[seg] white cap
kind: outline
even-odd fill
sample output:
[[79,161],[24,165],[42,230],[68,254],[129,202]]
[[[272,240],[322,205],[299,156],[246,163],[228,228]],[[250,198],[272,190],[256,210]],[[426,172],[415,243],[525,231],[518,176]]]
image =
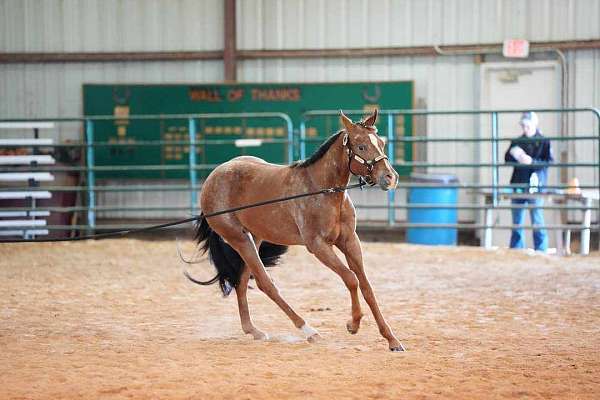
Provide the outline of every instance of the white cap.
[[537,127],[539,123],[539,121],[538,117],[536,113],[532,111],[528,111],[523,113],[520,120],[520,124],[529,123],[530,123]]

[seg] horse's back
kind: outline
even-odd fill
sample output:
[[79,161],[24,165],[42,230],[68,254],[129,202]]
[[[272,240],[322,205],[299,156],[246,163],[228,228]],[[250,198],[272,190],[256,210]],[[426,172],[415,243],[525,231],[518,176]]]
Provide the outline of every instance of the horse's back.
[[[268,162],[258,157],[252,156],[238,156],[228,161],[228,163],[233,162],[248,163],[269,164]],[[271,165],[275,165],[277,164],[273,164]]]
[[202,208],[211,208],[211,204],[219,203],[219,205],[231,206],[238,203],[245,204],[254,201],[259,201],[265,198],[271,198],[278,197],[284,190],[284,183],[287,179],[291,169],[287,166],[269,163],[260,158],[252,156],[241,156],[232,159],[220,165],[209,174],[203,186],[201,200]]
[[254,179],[260,179],[277,172],[282,173],[288,166],[270,163],[260,158],[253,156],[238,156],[216,167],[207,179],[207,182],[212,179],[217,178],[242,178],[248,180],[248,182]]
[[[205,214],[236,207],[284,197],[299,189],[296,184],[299,172],[285,165],[271,164],[259,158],[250,156],[240,156],[220,165],[207,177],[201,192],[201,208]],[[300,240],[289,202],[280,202],[272,204],[226,214],[211,218],[208,224],[227,240],[231,240],[241,225],[248,231],[259,237],[276,244],[298,244]]]

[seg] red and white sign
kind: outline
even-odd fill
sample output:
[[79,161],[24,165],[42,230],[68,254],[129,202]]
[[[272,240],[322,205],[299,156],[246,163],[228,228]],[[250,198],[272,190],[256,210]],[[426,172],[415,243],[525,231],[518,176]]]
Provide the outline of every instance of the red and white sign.
[[503,56],[507,58],[527,58],[529,54],[529,41],[522,39],[508,39],[503,41]]

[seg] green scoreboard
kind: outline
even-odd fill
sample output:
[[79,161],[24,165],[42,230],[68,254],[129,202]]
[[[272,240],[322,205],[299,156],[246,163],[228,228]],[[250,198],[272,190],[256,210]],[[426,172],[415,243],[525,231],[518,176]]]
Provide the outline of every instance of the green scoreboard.
[[[114,143],[118,146],[101,146],[95,148],[95,163],[99,166],[123,166],[119,171],[98,172],[98,178],[187,178],[187,170],[153,170],[137,171],[126,167],[137,165],[188,165],[189,146],[179,143],[156,146],[137,146],[140,141],[189,141],[188,120],[168,117],[175,114],[277,112],[286,114],[292,119],[297,144],[300,123],[303,113],[313,110],[363,110],[367,112],[376,107],[380,109],[413,109],[413,82],[398,82],[308,83],[238,84],[149,84],[83,84],[84,116],[112,116],[112,119],[94,120],[94,142]],[[197,164],[215,165],[239,155],[254,155],[275,163],[288,162],[287,125],[281,118],[245,118],[196,119],[196,140],[221,140],[220,143],[201,143],[196,146]],[[306,123],[307,155],[311,154],[320,142],[341,128],[338,116],[311,117]],[[394,128],[396,137],[412,135],[412,118],[403,116],[394,116]],[[412,147],[408,141],[395,146],[395,161],[412,161]],[[235,139],[283,139],[275,143],[267,143],[254,147],[235,147]],[[388,123],[383,116],[378,122],[380,134],[385,135]],[[157,119],[127,119],[135,115],[166,115]],[[200,178],[206,176],[210,171],[199,171]],[[352,114],[354,121],[360,117]]]

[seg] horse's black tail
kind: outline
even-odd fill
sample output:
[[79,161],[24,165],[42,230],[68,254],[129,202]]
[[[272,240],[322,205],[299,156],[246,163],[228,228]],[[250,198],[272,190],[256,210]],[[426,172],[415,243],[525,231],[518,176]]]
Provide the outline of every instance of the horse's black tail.
[[[229,295],[232,289],[236,287],[239,283],[241,274],[244,266],[244,262],[238,253],[217,234],[209,225],[206,219],[202,214],[196,225],[196,234],[195,238],[199,244],[201,253],[205,253],[208,251],[210,260],[217,270],[217,274],[211,279],[207,281],[200,281],[193,278],[185,271],[186,277],[191,281],[200,285],[209,285],[218,282],[222,291],[225,296]],[[265,267],[270,267],[278,264],[278,260],[287,250],[287,246],[278,245],[267,242],[263,242],[260,247],[259,251],[259,255]]]

